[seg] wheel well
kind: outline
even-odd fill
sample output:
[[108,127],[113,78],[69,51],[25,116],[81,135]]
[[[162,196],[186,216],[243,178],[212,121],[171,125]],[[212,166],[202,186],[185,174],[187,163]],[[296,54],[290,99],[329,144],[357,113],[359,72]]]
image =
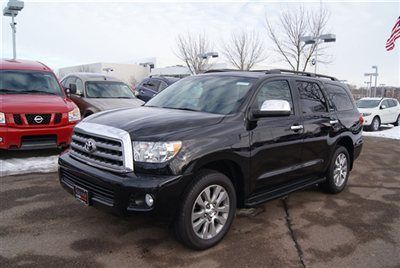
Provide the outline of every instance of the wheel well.
[[93,112],[92,111],[88,111],[84,114],[84,118],[89,116],[93,114]]
[[244,204],[244,178],[243,174],[239,165],[234,162],[230,160],[218,160],[220,161],[216,161],[208,163],[201,167],[200,169],[208,169],[216,171],[221,173],[227,176],[232,182],[236,191],[237,201],[237,206],[241,208]]
[[352,169],[354,160],[354,147],[352,139],[349,137],[344,137],[340,139],[337,144],[338,145],[342,146],[346,148],[349,154],[351,163],[350,168],[351,169]]

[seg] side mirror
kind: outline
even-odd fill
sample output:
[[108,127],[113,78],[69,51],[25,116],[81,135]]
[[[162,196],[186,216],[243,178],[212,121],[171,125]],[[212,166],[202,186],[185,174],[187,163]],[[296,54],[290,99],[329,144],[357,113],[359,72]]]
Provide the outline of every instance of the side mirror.
[[253,111],[253,116],[256,118],[266,117],[279,116],[289,116],[291,113],[291,108],[289,102],[285,100],[267,100],[265,101],[264,101],[260,109],[261,110],[257,110]]
[[386,105],[382,104],[380,108],[381,109],[386,109],[387,108]]

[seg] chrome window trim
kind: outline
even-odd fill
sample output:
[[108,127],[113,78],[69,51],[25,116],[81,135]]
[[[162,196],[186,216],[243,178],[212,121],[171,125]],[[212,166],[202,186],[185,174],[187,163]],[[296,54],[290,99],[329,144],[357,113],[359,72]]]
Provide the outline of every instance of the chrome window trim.
[[[114,139],[121,142],[122,146],[123,156],[123,160],[124,168],[123,172],[132,172],[134,169],[134,164],[133,151],[131,139],[129,134],[127,131],[117,128],[105,125],[95,123],[85,122],[79,122],[74,128],[85,134],[92,135],[100,137],[107,139]],[[99,165],[95,165],[98,167],[103,169],[107,169]],[[90,166],[93,163],[87,162]],[[116,169],[112,171],[117,171]]]

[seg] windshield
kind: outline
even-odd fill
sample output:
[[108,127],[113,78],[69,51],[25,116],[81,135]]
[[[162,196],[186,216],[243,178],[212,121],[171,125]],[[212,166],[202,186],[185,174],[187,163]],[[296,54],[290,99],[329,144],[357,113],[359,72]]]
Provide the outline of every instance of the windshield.
[[25,71],[13,70],[0,70],[0,94],[45,94],[58,95],[62,96],[63,94],[59,85],[56,79],[52,73],[48,72]]
[[102,81],[96,82],[87,82],[86,85],[86,93],[87,97],[92,98],[123,98],[132,99],[136,98],[134,94],[130,88],[125,84],[121,82],[116,82]]
[[381,100],[361,99],[356,102],[357,107],[360,108],[373,108],[378,106]]
[[230,114],[236,112],[241,103],[245,98],[255,79],[242,77],[218,76],[196,76],[185,78],[173,84],[157,95],[155,97],[145,104],[145,106],[158,107],[174,109],[189,110],[220,114]]

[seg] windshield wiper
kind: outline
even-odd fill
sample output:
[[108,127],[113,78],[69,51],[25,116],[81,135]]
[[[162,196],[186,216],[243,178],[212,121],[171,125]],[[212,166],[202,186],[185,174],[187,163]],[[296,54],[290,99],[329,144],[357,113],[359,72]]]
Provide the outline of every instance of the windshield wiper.
[[182,110],[191,111],[200,112],[199,110],[195,110],[195,109],[180,107],[182,108],[178,107],[161,107],[164,108],[171,109]]
[[15,90],[5,89],[1,88],[3,89],[0,89],[0,92],[3,93],[15,93],[16,91]]
[[33,90],[25,90],[17,92],[20,93],[26,94],[31,93],[44,94],[57,95],[56,93],[43,91]]

